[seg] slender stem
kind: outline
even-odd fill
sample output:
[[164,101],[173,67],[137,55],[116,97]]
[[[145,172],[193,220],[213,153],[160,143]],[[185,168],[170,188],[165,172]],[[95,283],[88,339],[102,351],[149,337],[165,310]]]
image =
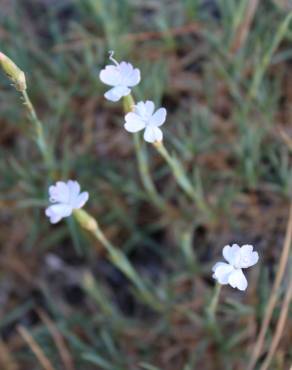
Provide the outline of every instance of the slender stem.
[[211,213],[208,206],[204,200],[202,195],[195,191],[194,187],[188,178],[186,174],[182,164],[174,157],[172,157],[162,142],[157,142],[153,144],[157,150],[165,160],[168,164],[171,169],[174,176],[178,184],[181,188],[197,205],[200,210],[205,214],[211,217]]
[[216,314],[220,296],[222,285],[216,283],[213,296],[210,303],[208,308],[207,309],[207,324],[209,329],[213,334],[215,338],[216,342],[220,343],[221,341],[221,335],[216,318]]
[[143,147],[142,146],[141,139],[138,133],[134,133],[134,141],[136,156],[138,164],[139,171],[142,183],[149,196],[155,205],[162,209],[166,208],[165,207],[165,204],[163,200],[158,193],[155,187],[150,174],[149,169],[148,163],[145,151]]
[[[187,177],[182,165],[177,159],[171,156],[165,147],[162,142],[154,142],[155,147],[168,164],[177,182],[184,191],[197,205],[202,212],[210,218],[212,218],[211,212],[208,206],[204,200],[203,195],[196,192],[192,184]],[[140,138],[138,133],[134,135],[134,143],[140,176],[145,189],[152,200],[159,208],[165,208],[166,204],[159,195],[152,180],[149,170],[147,159],[144,151],[142,147]],[[132,95],[130,94],[123,98],[123,104],[125,113],[132,112],[135,102]]]
[[54,368],[51,362],[42,349],[29,332],[24,326],[19,326],[18,325],[17,330],[20,335],[29,347],[36,357],[44,370],[54,370]]
[[161,306],[156,304],[157,303],[152,294],[148,290],[127,258],[120,250],[113,246],[105,236],[97,223],[95,230],[92,233],[96,238],[106,249],[109,254],[110,258],[114,265],[118,267],[128,278],[136,287],[141,294],[145,301],[151,305],[155,302],[154,306],[157,308]]
[[254,370],[258,359],[261,354],[264,343],[265,336],[268,330],[271,319],[277,302],[279,289],[285,272],[289,257],[289,255],[292,243],[292,203],[290,204],[289,217],[286,232],[278,268],[275,280],[272,288],[270,296],[265,313],[258,336],[256,341],[253,347],[253,349],[249,363],[246,370]]
[[[138,166],[140,177],[143,185],[145,189],[153,203],[161,209],[165,209],[165,203],[158,193],[155,186],[150,173],[145,149],[142,145],[139,133],[134,133],[133,138],[135,150]],[[124,109],[125,113],[131,112],[133,110],[135,103],[133,96],[130,93],[128,96],[124,97],[123,102]]]
[[163,308],[160,302],[158,302],[156,297],[150,292],[148,288],[141,279],[132,265],[126,256],[108,240],[103,232],[100,228],[98,223],[92,216],[82,209],[74,210],[74,215],[79,224],[86,230],[91,233],[91,235],[103,245],[107,251],[110,259],[115,266],[124,273],[127,277],[134,285],[137,289],[144,301],[148,303],[151,307],[159,311]]
[[208,316],[213,320],[215,320],[216,316],[216,313],[219,301],[220,294],[222,286],[221,284],[216,283],[213,296],[207,311],[208,312]]
[[283,332],[285,329],[285,325],[287,318],[289,310],[290,303],[292,299],[292,277],[290,277],[289,285],[288,285],[282,305],[278,321],[276,327],[274,335],[269,349],[268,354],[265,360],[260,368],[260,370],[267,370],[269,367],[283,334]]
[[248,93],[248,99],[252,100],[252,99],[256,97],[258,90],[263,79],[265,73],[270,63],[272,57],[279,44],[282,40],[286,33],[292,18],[292,11],[286,17],[276,32],[274,38],[270,44],[269,48],[263,56],[255,71],[249,92]]
[[53,161],[52,154],[51,150],[48,147],[45,138],[41,121],[39,120],[33,105],[25,89],[21,93],[23,97],[25,106],[29,114],[30,119],[34,126],[36,142],[41,153],[48,168],[52,168]]

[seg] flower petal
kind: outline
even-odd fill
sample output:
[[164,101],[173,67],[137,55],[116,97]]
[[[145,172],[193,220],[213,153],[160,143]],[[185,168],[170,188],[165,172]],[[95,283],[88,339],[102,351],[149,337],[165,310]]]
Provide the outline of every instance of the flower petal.
[[70,216],[72,213],[72,207],[68,205],[64,204],[54,204],[46,209],[45,212],[46,216],[47,216],[50,218],[50,222],[54,224],[60,221],[62,218]]
[[99,75],[100,80],[104,83],[111,86],[116,86],[120,84],[121,82],[121,76],[119,68],[117,66],[109,65],[102,70],[101,71]]
[[67,181],[67,185],[69,189],[70,198],[69,203],[72,204],[73,204],[75,200],[78,196],[80,192],[80,186],[78,182],[77,181],[69,180]]
[[122,83],[127,86],[134,86],[140,82],[140,70],[137,68],[134,69],[133,65],[130,63],[123,61],[119,64],[119,69],[122,80]]
[[133,69],[133,67],[131,71],[127,76],[122,76],[122,78],[123,84],[129,87],[133,87],[139,84],[141,77],[140,70],[137,68]]
[[154,102],[149,100],[148,99],[145,103],[145,116],[150,119],[153,114],[155,107]]
[[121,75],[121,76],[125,78],[131,75],[132,74],[134,69],[132,64],[128,62],[123,61],[121,62],[120,62],[117,68],[118,68]]
[[153,102],[148,100],[146,102],[142,101],[139,102],[135,105],[134,112],[140,116],[140,117],[146,121],[149,121],[154,111],[155,106]]
[[215,270],[219,267],[223,265],[226,265],[226,263],[222,262],[218,262],[212,267],[212,271],[215,272]]
[[248,283],[246,278],[241,269],[234,269],[234,271],[229,275],[228,282],[233,288],[236,288],[242,291],[246,290]]
[[87,192],[82,192],[82,193],[78,195],[76,199],[75,198],[73,208],[76,209],[82,208],[88,200],[89,198],[89,193]]
[[146,103],[143,101],[139,101],[134,107],[134,111],[141,119],[146,120],[149,118],[147,115]]
[[257,252],[253,251],[253,246],[251,245],[243,245],[240,250],[240,268],[246,268],[250,267],[254,265],[258,262],[259,258],[259,256]]
[[223,256],[226,260],[228,262],[235,267],[238,262],[239,262],[240,258],[240,248],[237,244],[233,244],[231,247],[228,245],[226,245],[223,249]]
[[132,87],[133,87],[139,84],[141,80],[141,74],[139,69],[135,68],[130,76],[128,77],[127,82],[127,86]]
[[152,143],[157,141],[158,142],[162,141],[163,137],[163,134],[161,130],[157,127],[147,126],[144,133],[144,139],[147,143],[148,142]]
[[66,183],[61,181],[58,181],[56,184],[49,187],[49,193],[50,201],[53,202],[68,203],[69,201],[70,196],[69,189]]
[[165,122],[166,118],[167,112],[165,108],[159,108],[152,116],[150,119],[149,124],[156,127],[160,126]]
[[221,262],[219,262],[214,265],[212,269],[214,273],[213,276],[219,283],[224,285],[227,284],[228,284],[229,277],[230,275],[234,270],[233,266],[229,264]]
[[120,85],[122,86],[117,86],[107,91],[104,95],[105,98],[116,103],[121,97],[126,96],[132,91],[127,87],[125,86]]
[[125,121],[124,127],[127,131],[132,133],[137,132],[145,128],[145,123],[140,117],[140,116],[133,112],[130,112],[126,114],[125,118],[126,122]]

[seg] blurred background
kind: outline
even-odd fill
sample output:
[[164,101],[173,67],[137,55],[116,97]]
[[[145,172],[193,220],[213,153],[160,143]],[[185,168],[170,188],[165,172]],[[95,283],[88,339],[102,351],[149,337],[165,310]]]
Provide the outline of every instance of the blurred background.
[[[109,259],[103,247],[81,230],[72,217],[52,227],[43,213],[48,203],[47,189],[52,180],[33,139],[31,125],[20,96],[1,73],[0,82],[0,370],[126,370],[130,369],[163,370],[211,370],[246,369],[267,305],[283,245],[291,197],[292,100],[292,25],[286,20],[292,5],[290,1],[276,0],[1,0],[0,17],[0,49],[16,62],[26,75],[29,95],[43,124],[47,140],[54,153],[53,178],[58,180],[77,179],[90,196],[86,209],[97,218],[105,234],[130,261],[151,293],[150,299],[144,299],[127,278]],[[123,105],[106,101],[103,96],[107,88],[98,80],[99,72],[108,62],[108,50],[115,50],[115,59],[128,61],[141,70],[142,81],[133,91],[136,100],[152,100],[168,109],[167,121],[163,127],[165,147],[180,161],[196,190],[212,210],[212,215],[204,214],[196,202],[190,201],[177,185],[169,168],[153,146],[143,144],[140,149],[164,206],[160,208],[149,195],[140,175],[132,136],[123,129]],[[248,271],[249,288],[244,294],[227,286],[222,290],[215,320],[211,325],[207,311],[215,291],[210,269],[221,257],[222,246],[235,242],[254,245],[260,256],[260,263]],[[276,370],[288,370],[292,363],[292,313],[288,303],[288,319],[270,366]],[[259,369],[270,347],[289,275],[285,273],[272,319],[258,363]]]

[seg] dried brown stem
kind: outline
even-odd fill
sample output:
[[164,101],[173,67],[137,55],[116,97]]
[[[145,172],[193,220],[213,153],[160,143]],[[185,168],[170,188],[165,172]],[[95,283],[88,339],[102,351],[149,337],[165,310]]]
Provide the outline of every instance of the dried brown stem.
[[18,370],[19,368],[15,361],[13,360],[12,356],[5,343],[1,340],[0,341],[0,368],[6,370]]
[[244,45],[249,33],[251,26],[253,20],[258,6],[259,4],[259,0],[249,0],[246,6],[246,11],[245,16],[243,20],[237,29],[235,35],[231,48],[231,52],[234,53],[236,52]]
[[264,362],[260,368],[260,370],[267,370],[275,353],[276,350],[282,336],[288,313],[289,307],[292,297],[292,278],[291,278],[285,295],[281,309],[280,315],[278,320],[275,332],[269,349],[268,354]]
[[256,364],[257,360],[261,353],[263,347],[265,335],[266,335],[273,312],[277,302],[279,288],[285,271],[289,255],[291,245],[292,235],[292,203],[290,207],[288,223],[285,238],[281,256],[277,273],[271,293],[265,314],[258,337],[256,341],[250,361],[247,370],[253,370]]
[[54,340],[55,344],[58,349],[61,358],[64,365],[64,369],[67,370],[74,370],[74,364],[72,358],[65,342],[64,338],[53,321],[50,318],[43,310],[39,309],[38,311],[38,315],[39,315],[41,319],[47,327],[51,335]]
[[55,370],[51,363],[40,347],[28,331],[27,329],[22,326],[18,326],[17,331],[18,331],[20,335],[30,348],[37,358],[39,362],[42,366],[44,370]]

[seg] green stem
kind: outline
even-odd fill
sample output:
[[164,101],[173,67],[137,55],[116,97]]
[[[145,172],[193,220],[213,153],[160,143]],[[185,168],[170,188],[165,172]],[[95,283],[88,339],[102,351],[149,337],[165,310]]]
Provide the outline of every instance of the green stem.
[[220,294],[222,286],[221,284],[216,283],[214,291],[213,296],[210,303],[208,308],[207,309],[207,324],[209,329],[214,336],[216,341],[219,343],[221,342],[221,335],[216,318],[216,314],[220,296]]
[[158,208],[163,209],[165,208],[165,204],[163,200],[159,195],[155,187],[150,174],[149,169],[148,163],[145,151],[143,147],[142,146],[140,135],[138,133],[134,133],[134,141],[136,156],[138,164],[138,167],[142,183],[149,196],[153,202]]
[[147,303],[153,308],[159,312],[162,308],[161,303],[157,301],[157,298],[151,293],[142,280],[126,256],[108,240],[103,232],[100,228],[98,223],[92,216],[82,209],[74,210],[74,215],[76,219],[80,226],[89,232],[97,240],[102,244],[107,251],[111,261],[119,270],[123,272],[136,288],[140,294],[143,300]]
[[[138,166],[140,177],[143,185],[147,193],[154,204],[161,209],[165,209],[165,203],[158,193],[155,186],[150,173],[149,168],[146,152],[142,145],[139,133],[134,133],[133,138],[135,150]],[[125,113],[132,112],[135,102],[132,95],[130,93],[128,96],[124,97],[123,102],[124,109]]]
[[220,294],[222,286],[221,284],[217,283],[215,286],[214,293],[208,309],[208,316],[214,320],[215,320],[217,308],[218,306]]
[[275,51],[278,47],[283,38],[286,34],[292,17],[292,12],[290,12],[285,18],[276,32],[274,38],[270,44],[269,48],[264,54],[262,59],[257,66],[251,85],[248,95],[248,99],[251,100],[255,98],[258,92],[258,90],[263,79],[265,73],[268,67],[273,55]]
[[41,121],[38,118],[36,112],[32,103],[25,89],[21,93],[23,97],[25,106],[29,114],[30,119],[34,126],[35,134],[36,138],[36,142],[41,153],[48,168],[52,169],[53,167],[53,160],[51,151],[48,147],[45,138]]
[[201,194],[199,194],[195,191],[194,187],[189,180],[186,174],[182,164],[174,157],[172,157],[165,147],[162,142],[157,142],[153,144],[157,150],[165,160],[168,164],[178,184],[181,188],[196,204],[201,211],[205,214],[211,217],[211,213],[209,208],[203,198]]

